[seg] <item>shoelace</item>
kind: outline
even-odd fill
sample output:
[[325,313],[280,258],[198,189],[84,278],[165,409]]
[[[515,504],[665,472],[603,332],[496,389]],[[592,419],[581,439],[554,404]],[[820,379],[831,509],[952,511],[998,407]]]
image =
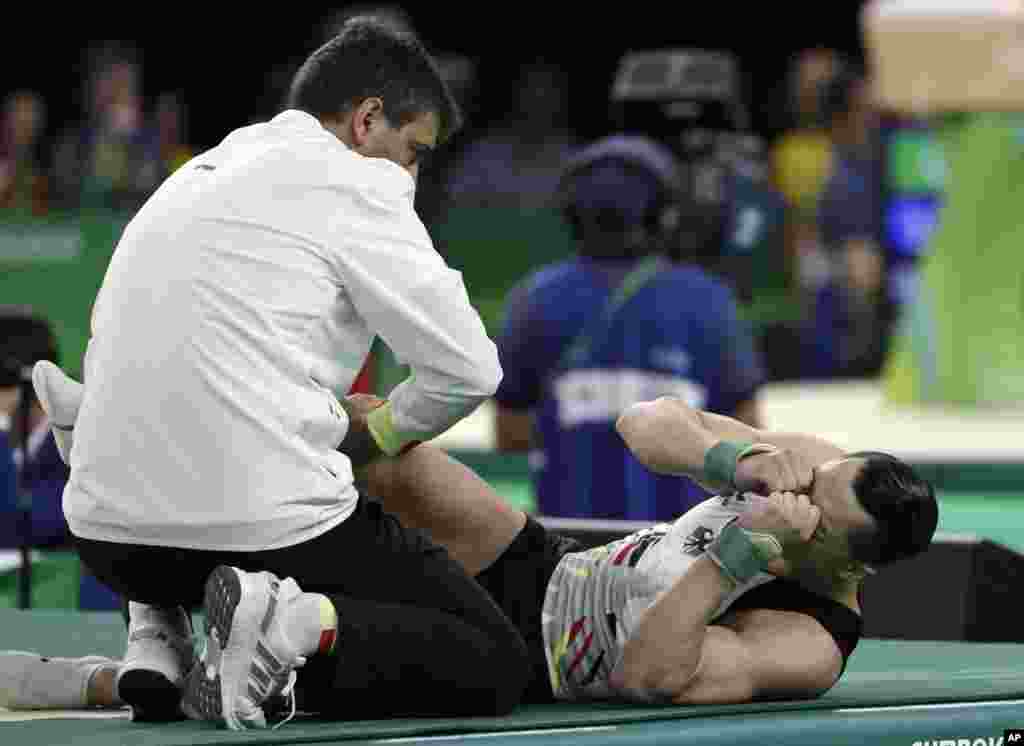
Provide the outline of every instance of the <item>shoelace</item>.
[[280,696],[284,697],[290,704],[290,712],[288,716],[281,721],[272,726],[271,730],[277,730],[289,722],[295,717],[297,709],[296,698],[294,690],[297,680],[297,673],[292,669],[287,683],[280,693]]
[[[271,699],[277,697],[283,697],[290,707],[290,714],[286,718],[272,728],[277,729],[294,718],[297,710],[294,688],[297,681],[297,674],[295,669],[303,666],[306,661],[306,657],[298,657],[290,666],[286,666],[274,657],[272,653],[261,645],[257,647],[257,660],[250,671],[249,682],[250,686],[254,683],[263,690],[263,704],[258,706],[266,712],[264,705]],[[257,671],[261,671],[263,676],[257,675]]]

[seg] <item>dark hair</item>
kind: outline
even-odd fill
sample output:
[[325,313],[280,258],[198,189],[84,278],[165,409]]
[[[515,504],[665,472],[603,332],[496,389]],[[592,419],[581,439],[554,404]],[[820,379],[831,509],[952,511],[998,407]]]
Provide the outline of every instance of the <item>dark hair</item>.
[[19,385],[22,381],[22,372],[40,360],[49,360],[59,364],[57,341],[52,328],[46,320],[33,312],[31,308],[23,306],[0,306],[0,386],[8,387]]
[[598,140],[579,151],[564,166],[559,185],[559,202],[581,254],[596,259],[628,258],[664,251],[663,243],[676,231],[680,197],[678,168],[671,151],[654,141],[643,137],[615,135]]
[[838,118],[849,113],[853,106],[853,96],[858,87],[864,80],[864,73],[857,65],[847,64],[834,77],[822,84],[819,93],[820,110],[822,119],[826,126],[832,126]]
[[862,507],[874,520],[873,527],[852,531],[850,537],[853,559],[875,566],[881,566],[897,560],[911,557],[925,551],[930,544],[938,523],[938,507],[932,485],[917,474],[911,466],[889,454],[865,450],[849,456],[866,459],[866,463],[853,480],[852,487]]
[[436,64],[413,33],[399,31],[373,18],[357,17],[347,21],[336,36],[311,54],[295,75],[290,88],[287,105],[321,118],[341,115],[350,111],[366,98],[379,97],[384,103],[384,115],[393,126],[402,126],[427,111],[436,113],[439,119],[439,142],[445,142],[461,125],[461,113]]

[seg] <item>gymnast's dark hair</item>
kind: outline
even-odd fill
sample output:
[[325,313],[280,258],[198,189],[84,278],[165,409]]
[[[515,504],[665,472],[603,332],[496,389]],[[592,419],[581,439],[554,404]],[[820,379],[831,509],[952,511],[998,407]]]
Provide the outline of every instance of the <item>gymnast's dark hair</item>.
[[932,539],[938,523],[938,507],[932,485],[916,473],[912,467],[894,456],[882,452],[864,451],[850,456],[866,459],[866,463],[853,480],[852,487],[862,507],[875,520],[872,527],[851,532],[850,539],[853,558],[872,566],[880,566],[916,555],[926,550]]
[[352,110],[367,98],[378,97],[383,100],[385,117],[394,126],[401,126],[427,112],[434,112],[439,118],[439,142],[445,142],[461,125],[461,112],[436,64],[417,37],[409,32],[401,31],[369,17],[358,17],[347,20],[337,35],[310,55],[293,78],[288,98],[288,107],[304,111],[320,118],[341,116]]

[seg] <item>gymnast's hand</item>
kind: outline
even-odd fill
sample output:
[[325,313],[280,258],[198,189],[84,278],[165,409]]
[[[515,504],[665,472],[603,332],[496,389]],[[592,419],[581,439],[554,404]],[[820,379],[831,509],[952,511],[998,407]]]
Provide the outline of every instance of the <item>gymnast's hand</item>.
[[782,547],[783,556],[771,561],[767,568],[770,573],[783,576],[789,574],[792,564],[786,560],[800,548],[806,546],[813,536],[821,517],[820,508],[810,503],[808,496],[791,492],[775,492],[766,497],[750,494],[744,496],[750,507],[737,521],[737,525],[755,536],[766,534],[775,538]]
[[736,489],[741,492],[753,492],[763,495],[779,492],[788,492],[799,493],[807,490],[812,484],[814,463],[803,453],[795,450],[780,448],[765,452],[756,452],[737,461],[734,480]]

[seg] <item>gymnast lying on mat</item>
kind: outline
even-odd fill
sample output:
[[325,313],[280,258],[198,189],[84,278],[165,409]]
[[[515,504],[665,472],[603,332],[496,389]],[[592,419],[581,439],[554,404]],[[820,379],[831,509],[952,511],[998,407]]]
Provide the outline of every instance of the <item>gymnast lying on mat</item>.
[[[589,551],[572,540],[550,532],[525,513],[510,508],[480,477],[428,443],[396,459],[374,461],[362,471],[366,489],[403,523],[422,528],[478,579],[525,637],[532,659],[533,674],[525,701],[616,699],[648,703],[707,704],[818,697],[837,682],[861,634],[859,590],[865,575],[890,562],[918,554],[928,547],[938,522],[934,490],[905,463],[882,453],[849,454],[815,437],[755,430],[734,420],[693,409],[673,397],[630,406],[616,424],[626,444],[647,467],[661,474],[690,475],[719,493],[670,523],[655,526]],[[114,679],[119,662],[103,658],[45,659],[33,654],[9,652],[0,657],[0,706],[29,709],[120,706]],[[381,400],[356,394],[345,401],[352,417],[362,417]],[[296,691],[299,709],[315,710],[316,693],[303,691],[301,670]]]

